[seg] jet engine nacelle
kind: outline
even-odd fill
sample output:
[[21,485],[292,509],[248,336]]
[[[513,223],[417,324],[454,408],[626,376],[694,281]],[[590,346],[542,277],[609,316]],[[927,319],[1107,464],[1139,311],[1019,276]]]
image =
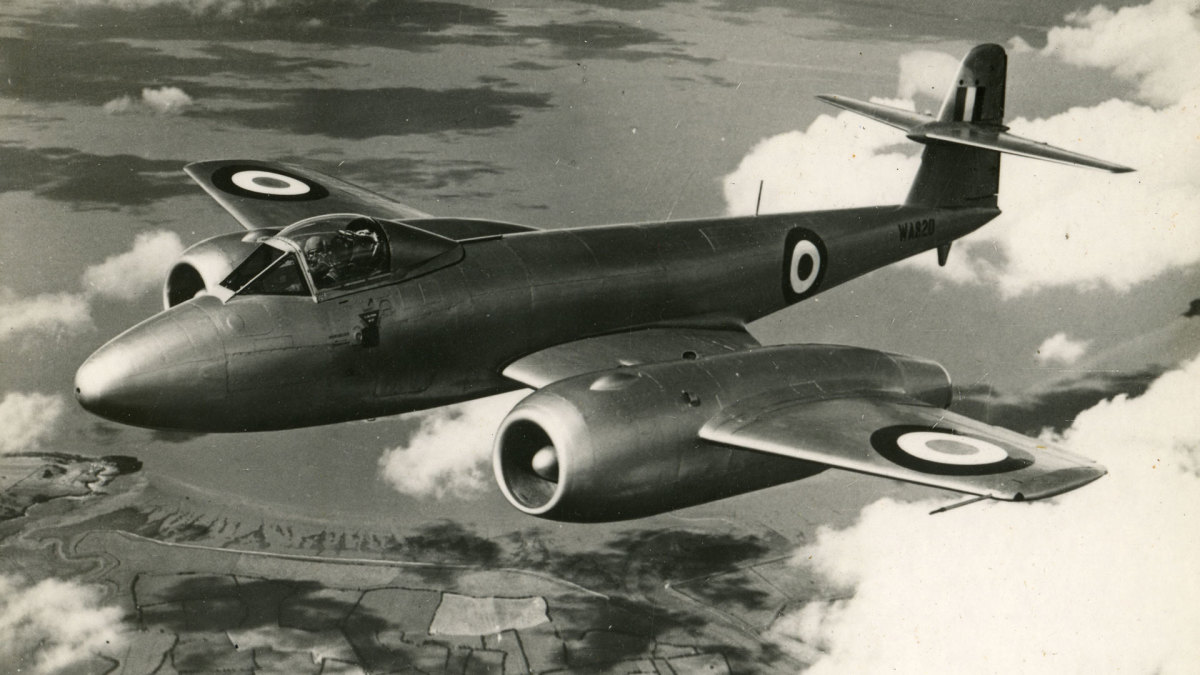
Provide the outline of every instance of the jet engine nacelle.
[[267,238],[275,234],[279,230],[271,229],[261,229],[248,232],[230,233],[216,236],[202,241],[186,249],[172,266],[163,287],[163,297],[164,309],[172,307],[201,294],[213,294],[230,272]]
[[814,400],[870,391],[902,394],[941,408],[950,405],[952,384],[944,368],[929,360],[857,348],[822,345],[763,347],[725,355],[620,368],[577,376],[551,384],[522,400],[501,423],[494,445],[493,466],[501,491],[514,506],[528,514],[554,520],[589,522],[636,518],[727,497],[807,477],[825,469],[824,465],[722,445],[699,438],[700,428],[726,406],[753,397],[774,397],[781,401]]

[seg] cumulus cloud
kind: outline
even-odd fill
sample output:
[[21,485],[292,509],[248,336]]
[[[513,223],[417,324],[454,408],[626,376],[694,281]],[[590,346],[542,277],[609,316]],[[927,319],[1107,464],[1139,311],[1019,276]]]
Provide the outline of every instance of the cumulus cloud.
[[1007,50],[1010,55],[1015,54],[1028,54],[1036,51],[1025,39],[1019,36],[1015,36],[1010,38],[1007,44]]
[[1200,171],[1200,147],[1193,141],[1200,133],[1200,117],[1193,112],[1200,103],[1200,89],[1178,104],[1159,110],[1115,99],[1088,109],[1073,109],[1045,120],[1014,120],[1011,125],[1015,133],[1042,139],[1087,153],[1130,163],[1139,173],[1117,175],[1095,172],[1079,175],[1080,169],[1022,159],[1006,160],[1008,169],[1003,171],[1001,202],[1006,214],[971,238],[965,250],[971,259],[994,243],[1006,251],[1007,263],[996,275],[983,274],[984,279],[997,282],[1006,295],[1016,295],[1045,286],[1062,285],[1088,288],[1102,283],[1120,291],[1172,269],[1200,262]]
[[[1148,84],[1165,72],[1171,85],[1152,85],[1160,107],[1113,99],[1095,106],[1074,108],[1045,119],[1010,121],[1014,133],[1136,167],[1138,173],[1117,175],[1010,156],[1002,160],[1000,205],[1005,213],[990,225],[956,243],[947,269],[938,269],[932,255],[919,256],[907,263],[953,281],[990,284],[1008,298],[1050,286],[1094,287],[1102,284],[1121,291],[1170,270],[1200,262],[1200,147],[1199,89],[1192,58],[1200,49],[1179,49],[1179,45],[1200,42],[1200,25],[1190,18],[1171,27],[1189,36],[1172,42],[1156,33],[1165,11],[1197,3],[1160,2],[1116,12],[1094,10],[1068,31],[1063,31],[1039,58],[1071,58],[1073,62],[1117,69],[1117,63],[1081,56],[1105,51],[1114,34],[1127,36],[1129,53],[1144,49],[1154,56],[1118,72]],[[919,164],[913,149],[898,151],[904,137],[886,126],[846,112],[818,117],[806,130],[787,133],[760,142],[725,181],[725,196],[730,214],[752,213],[759,179],[765,180],[762,212],[848,207],[902,201]],[[916,92],[916,76],[904,76],[900,86]],[[926,52],[919,52],[911,63],[933,63]],[[1193,76],[1175,76],[1185,69]]]
[[120,629],[121,609],[102,605],[102,587],[84,585],[56,579],[47,579],[31,586],[25,585],[19,578],[0,574],[0,662],[14,666],[23,665],[39,673],[56,673],[98,654],[110,655],[119,653],[127,638]]
[[0,341],[32,334],[55,335],[76,334],[93,327],[91,308],[93,299],[132,300],[158,287],[163,281],[171,264],[184,250],[179,236],[173,232],[159,230],[137,234],[130,250],[111,256],[102,262],[87,268],[81,277],[82,290],[77,293],[42,294],[32,297],[23,297],[11,289],[0,287]]
[[945,53],[931,50],[917,50],[903,55],[899,58],[899,81],[897,94],[900,99],[912,100],[918,95],[932,97],[940,101],[945,95],[947,86],[957,71],[959,60]]
[[31,333],[51,334],[78,333],[93,326],[89,303],[83,295],[67,293],[43,294],[32,297],[22,297],[10,288],[0,287],[0,341]]
[[87,292],[114,299],[130,300],[161,285],[171,265],[184,250],[180,237],[174,232],[160,230],[138,234],[130,250],[108,258],[103,262],[85,269],[81,283]]
[[763,183],[761,213],[848,207],[900,202],[904,199],[917,166],[917,158],[902,151],[900,144],[906,142],[894,129],[847,112],[834,116],[821,114],[805,131],[792,131],[763,140],[753,148],[733,173],[724,178],[724,194],[730,215],[754,213],[760,179]]
[[65,404],[61,396],[34,393],[8,392],[0,403],[0,455],[33,449],[53,434],[55,425],[65,409]]
[[831,594],[844,599],[813,601],[778,622],[771,633],[781,646],[814,665],[808,673],[877,672],[1047,672],[1189,673],[1200,659],[1200,584],[1194,573],[1200,559],[1194,519],[1200,508],[1200,417],[1193,412],[1200,395],[1200,362],[1198,358],[1160,377],[1140,398],[1116,397],[1082,413],[1062,437],[1051,438],[1075,452],[1095,457],[1107,466],[1111,475],[1049,503],[1017,504],[986,503],[933,516],[927,514],[937,504],[881,501],[864,510],[858,523],[845,530],[822,529],[813,544],[799,551],[795,563],[812,569],[832,586]]
[[522,390],[436,409],[421,415],[419,428],[406,443],[383,453],[379,460],[380,475],[396,490],[416,497],[441,499],[447,496],[466,498],[488,488],[490,479],[488,468],[493,439],[502,419],[529,391]]
[[125,95],[118,98],[110,100],[104,104],[103,108],[106,113],[114,115],[117,114],[123,114],[138,111],[138,103],[132,96]]
[[1036,359],[1042,364],[1057,363],[1067,365],[1073,364],[1086,353],[1090,342],[1083,340],[1075,340],[1070,338],[1063,332],[1059,332],[1043,341],[1036,351]]
[[1054,56],[1072,64],[1104,68],[1125,79],[1137,83],[1143,100],[1160,105],[1171,105],[1200,89],[1200,69],[1195,68],[1195,58],[1200,52],[1200,32],[1197,27],[1200,0],[1155,0],[1148,4],[1111,10],[1101,5],[1067,15],[1070,25],[1049,30],[1043,54]]
[[103,108],[106,113],[113,114],[145,113],[171,115],[180,114],[194,103],[193,99],[180,88],[165,86],[157,89],[144,88],[141,93],[141,97],[137,98],[127,95],[111,100],[104,104]]

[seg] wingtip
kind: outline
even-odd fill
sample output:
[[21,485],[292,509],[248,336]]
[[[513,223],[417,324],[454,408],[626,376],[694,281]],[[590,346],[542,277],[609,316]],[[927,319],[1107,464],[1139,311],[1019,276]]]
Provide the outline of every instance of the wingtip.
[[1012,501],[1034,501],[1056,496],[1082,487],[1107,475],[1107,469],[1101,465],[1092,463],[1088,465],[1069,467],[1038,476],[1022,485],[1025,489],[1014,497]]

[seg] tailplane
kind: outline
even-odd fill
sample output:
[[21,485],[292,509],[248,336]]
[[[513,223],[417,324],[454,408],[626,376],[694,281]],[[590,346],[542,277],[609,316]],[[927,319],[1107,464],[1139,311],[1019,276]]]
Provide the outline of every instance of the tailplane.
[[824,95],[817,97],[831,104],[904,130],[909,138],[924,145],[920,167],[906,200],[906,204],[937,207],[996,206],[999,181],[999,154],[1005,153],[1121,173],[1133,169],[1010,134],[1003,124],[1007,60],[1004,48],[993,43],[974,47],[963,60],[937,117],[930,116],[889,106],[835,96]]

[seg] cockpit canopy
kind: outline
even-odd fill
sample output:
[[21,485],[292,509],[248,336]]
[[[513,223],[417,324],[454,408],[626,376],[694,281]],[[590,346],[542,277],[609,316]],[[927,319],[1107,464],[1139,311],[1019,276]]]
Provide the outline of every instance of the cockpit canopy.
[[457,262],[462,256],[461,245],[457,242],[404,223],[379,220],[354,214],[335,214],[311,218],[295,223],[266,240],[220,284],[233,295],[310,295],[319,300],[332,295],[395,282]]
[[289,228],[278,234],[278,238],[287,238],[292,245],[298,246],[317,292],[366,281],[375,276],[386,274],[391,270],[387,240],[378,223],[368,218],[355,218],[346,222],[341,219],[324,220],[306,225],[300,229]]

